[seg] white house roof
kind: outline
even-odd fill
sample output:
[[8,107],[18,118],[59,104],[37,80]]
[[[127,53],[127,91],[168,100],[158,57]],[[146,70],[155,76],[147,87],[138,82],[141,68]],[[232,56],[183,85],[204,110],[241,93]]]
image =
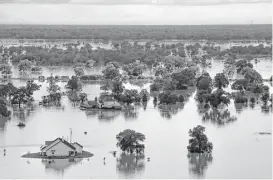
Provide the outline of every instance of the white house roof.
[[[50,148],[46,150],[48,150],[55,146],[60,142],[61,142],[65,144],[67,146],[74,150],[76,150],[76,148],[68,142],[66,140],[59,138],[58,138],[53,141],[48,145],[43,147],[41,150],[43,150],[49,147]],[[59,142],[57,142],[58,140]]]

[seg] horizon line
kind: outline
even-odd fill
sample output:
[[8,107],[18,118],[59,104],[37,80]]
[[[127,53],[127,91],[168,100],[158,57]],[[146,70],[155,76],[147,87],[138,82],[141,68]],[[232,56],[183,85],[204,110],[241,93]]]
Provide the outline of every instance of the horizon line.
[[63,0],[47,1],[43,2],[39,1],[32,1],[34,0],[26,1],[16,0],[12,1],[8,0],[0,0],[0,5],[2,4],[15,5],[87,5],[94,6],[99,5],[97,6],[112,5],[110,6],[115,5],[113,6],[120,5],[141,5],[162,6],[206,6],[223,5],[244,4],[272,4],[272,0],[251,0],[253,1],[245,0],[241,1],[231,0],[221,0],[213,2],[209,1],[197,2],[193,0],[192,1],[180,2],[175,1],[171,2],[161,1],[162,2],[152,1],[143,1],[145,0],[136,1],[122,0],[117,2],[113,1],[96,1],[88,2],[84,1],[80,2],[76,2],[69,0]]
[[238,24],[171,24],[167,25],[155,24],[146,25],[148,24],[29,24],[17,23],[5,24],[0,23],[0,26],[4,25],[9,26],[19,25],[26,26],[213,26],[217,25],[221,26],[238,25],[246,25],[250,26],[255,25],[271,25],[272,27],[272,23],[264,23],[258,24],[260,23],[246,24],[247,23],[243,24],[244,23]]

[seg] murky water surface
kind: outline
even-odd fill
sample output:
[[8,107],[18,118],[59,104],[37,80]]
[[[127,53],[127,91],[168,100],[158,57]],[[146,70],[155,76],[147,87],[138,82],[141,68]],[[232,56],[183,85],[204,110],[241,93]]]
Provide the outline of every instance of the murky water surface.
[[[198,112],[197,104],[194,99],[195,91],[182,109],[172,112],[161,112],[153,105],[152,98],[144,111],[143,106],[132,112],[94,111],[85,112],[76,107],[66,98],[62,98],[62,106],[57,108],[49,108],[38,106],[38,102],[46,92],[47,83],[39,83],[43,86],[40,91],[34,93],[34,97],[36,101],[34,106],[23,111],[15,110],[10,120],[0,120],[0,178],[122,178],[239,178],[272,178],[272,135],[260,135],[255,132],[272,132],[272,112],[263,112],[259,104],[252,108],[248,106],[242,110],[236,110],[233,102],[229,105],[228,112],[217,112],[222,114],[221,118],[202,121],[202,114]],[[76,141],[83,145],[85,150],[95,155],[88,159],[76,159],[74,163],[67,160],[55,160],[51,162],[39,159],[26,159],[19,157],[28,151],[36,153],[45,141],[61,137],[69,138],[69,128],[73,128],[72,141]],[[145,156],[136,158],[118,152],[115,158],[110,152],[117,150],[115,136],[121,131],[128,128],[144,133],[146,137],[145,146]],[[206,126],[206,133],[214,148],[211,156],[201,155],[195,155],[187,156],[188,130],[197,125]],[[271,60],[261,60],[255,67],[265,79],[270,77],[272,68]],[[100,84],[84,84],[83,91],[88,94],[88,98],[92,99],[100,94]],[[72,75],[74,70],[64,68],[50,69],[44,68],[44,75]],[[223,63],[215,61],[209,71],[212,77],[223,68]],[[126,88],[149,88],[149,84],[139,87],[126,84]],[[14,80],[13,83],[17,86],[24,85],[26,81]],[[25,122],[26,128],[20,128],[16,126],[18,122]],[[229,116],[236,116],[236,120],[230,120]],[[5,157],[3,153],[3,147],[7,151]],[[65,83],[58,83],[64,89]],[[90,73],[100,72],[99,68]],[[107,157],[104,165],[102,157]],[[272,92],[272,85],[268,84],[271,92]],[[151,160],[147,161],[148,156]]]

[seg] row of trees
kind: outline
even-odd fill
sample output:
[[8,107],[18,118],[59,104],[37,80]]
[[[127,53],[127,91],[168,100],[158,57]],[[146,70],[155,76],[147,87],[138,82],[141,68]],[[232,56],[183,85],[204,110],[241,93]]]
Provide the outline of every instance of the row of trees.
[[271,40],[272,38],[271,25],[213,25],[205,26],[201,25],[193,26],[188,25],[178,26],[180,25],[174,26],[62,26],[51,26],[43,25],[45,26],[27,25],[0,25],[0,38],[10,39],[102,39],[108,41],[109,39],[113,40],[136,39],[152,39],[156,40],[171,39],[187,39],[191,40],[194,39],[201,40],[205,39],[212,40],[231,40],[235,39],[242,40]]

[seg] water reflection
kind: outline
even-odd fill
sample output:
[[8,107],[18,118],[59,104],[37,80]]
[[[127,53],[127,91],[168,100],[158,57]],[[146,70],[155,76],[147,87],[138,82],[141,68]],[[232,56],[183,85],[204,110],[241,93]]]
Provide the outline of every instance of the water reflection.
[[138,155],[122,153],[117,159],[116,168],[116,169],[120,175],[127,177],[132,177],[137,174],[139,174],[143,172],[145,168],[145,162],[144,160],[145,156],[143,155]]
[[79,159],[42,159],[41,163],[45,165],[45,171],[48,172],[52,172],[59,175],[60,174],[64,175],[65,171],[66,170],[72,166],[73,166],[80,163],[83,160],[78,158]]
[[109,122],[112,121],[117,118],[121,115],[124,116],[125,120],[132,120],[137,119],[137,118],[139,114],[138,110],[135,108],[136,109],[121,110],[123,111],[117,110],[106,110],[100,109],[86,110],[85,112],[87,116],[87,117],[91,118],[95,118],[97,117],[99,121]]
[[101,110],[97,111],[98,113],[98,119],[101,121],[109,121],[113,120],[119,116],[120,115],[120,111],[114,110]]
[[171,119],[172,117],[172,116],[176,115],[179,111],[183,110],[184,106],[184,103],[177,103],[179,104],[171,105],[159,105],[158,108],[159,112],[161,116],[162,117],[167,119]]
[[234,103],[235,109],[237,113],[241,113],[242,111],[248,107],[248,104],[244,103]]
[[116,118],[121,114],[121,111],[115,110],[108,110],[96,109],[92,109],[90,110],[86,110],[85,112],[88,118],[95,118],[97,117],[99,121],[106,122],[112,121]]
[[208,165],[212,163],[213,159],[212,155],[207,153],[200,153],[202,154],[196,153],[191,153],[187,155],[189,162],[189,172],[195,176],[199,178],[201,178],[205,177],[205,173],[208,167]]
[[265,114],[270,114],[268,113],[272,112],[272,105],[263,105],[265,104],[261,105],[261,112]]
[[10,117],[0,117],[0,131],[1,131],[5,129],[5,126],[7,121],[10,120]]
[[125,120],[132,120],[137,119],[138,115],[139,114],[137,110],[126,110],[123,112]]
[[205,113],[202,118],[202,121],[205,122],[209,122],[213,124],[215,124],[219,126],[224,126],[233,122],[237,120],[237,118],[236,116],[232,116],[229,110],[227,109],[216,109],[214,108],[206,112]]
[[19,120],[21,121],[25,121],[35,113],[37,112],[38,106],[37,104],[30,104],[32,105],[27,105],[22,108],[20,108],[17,106],[13,106],[13,117],[14,117]]

